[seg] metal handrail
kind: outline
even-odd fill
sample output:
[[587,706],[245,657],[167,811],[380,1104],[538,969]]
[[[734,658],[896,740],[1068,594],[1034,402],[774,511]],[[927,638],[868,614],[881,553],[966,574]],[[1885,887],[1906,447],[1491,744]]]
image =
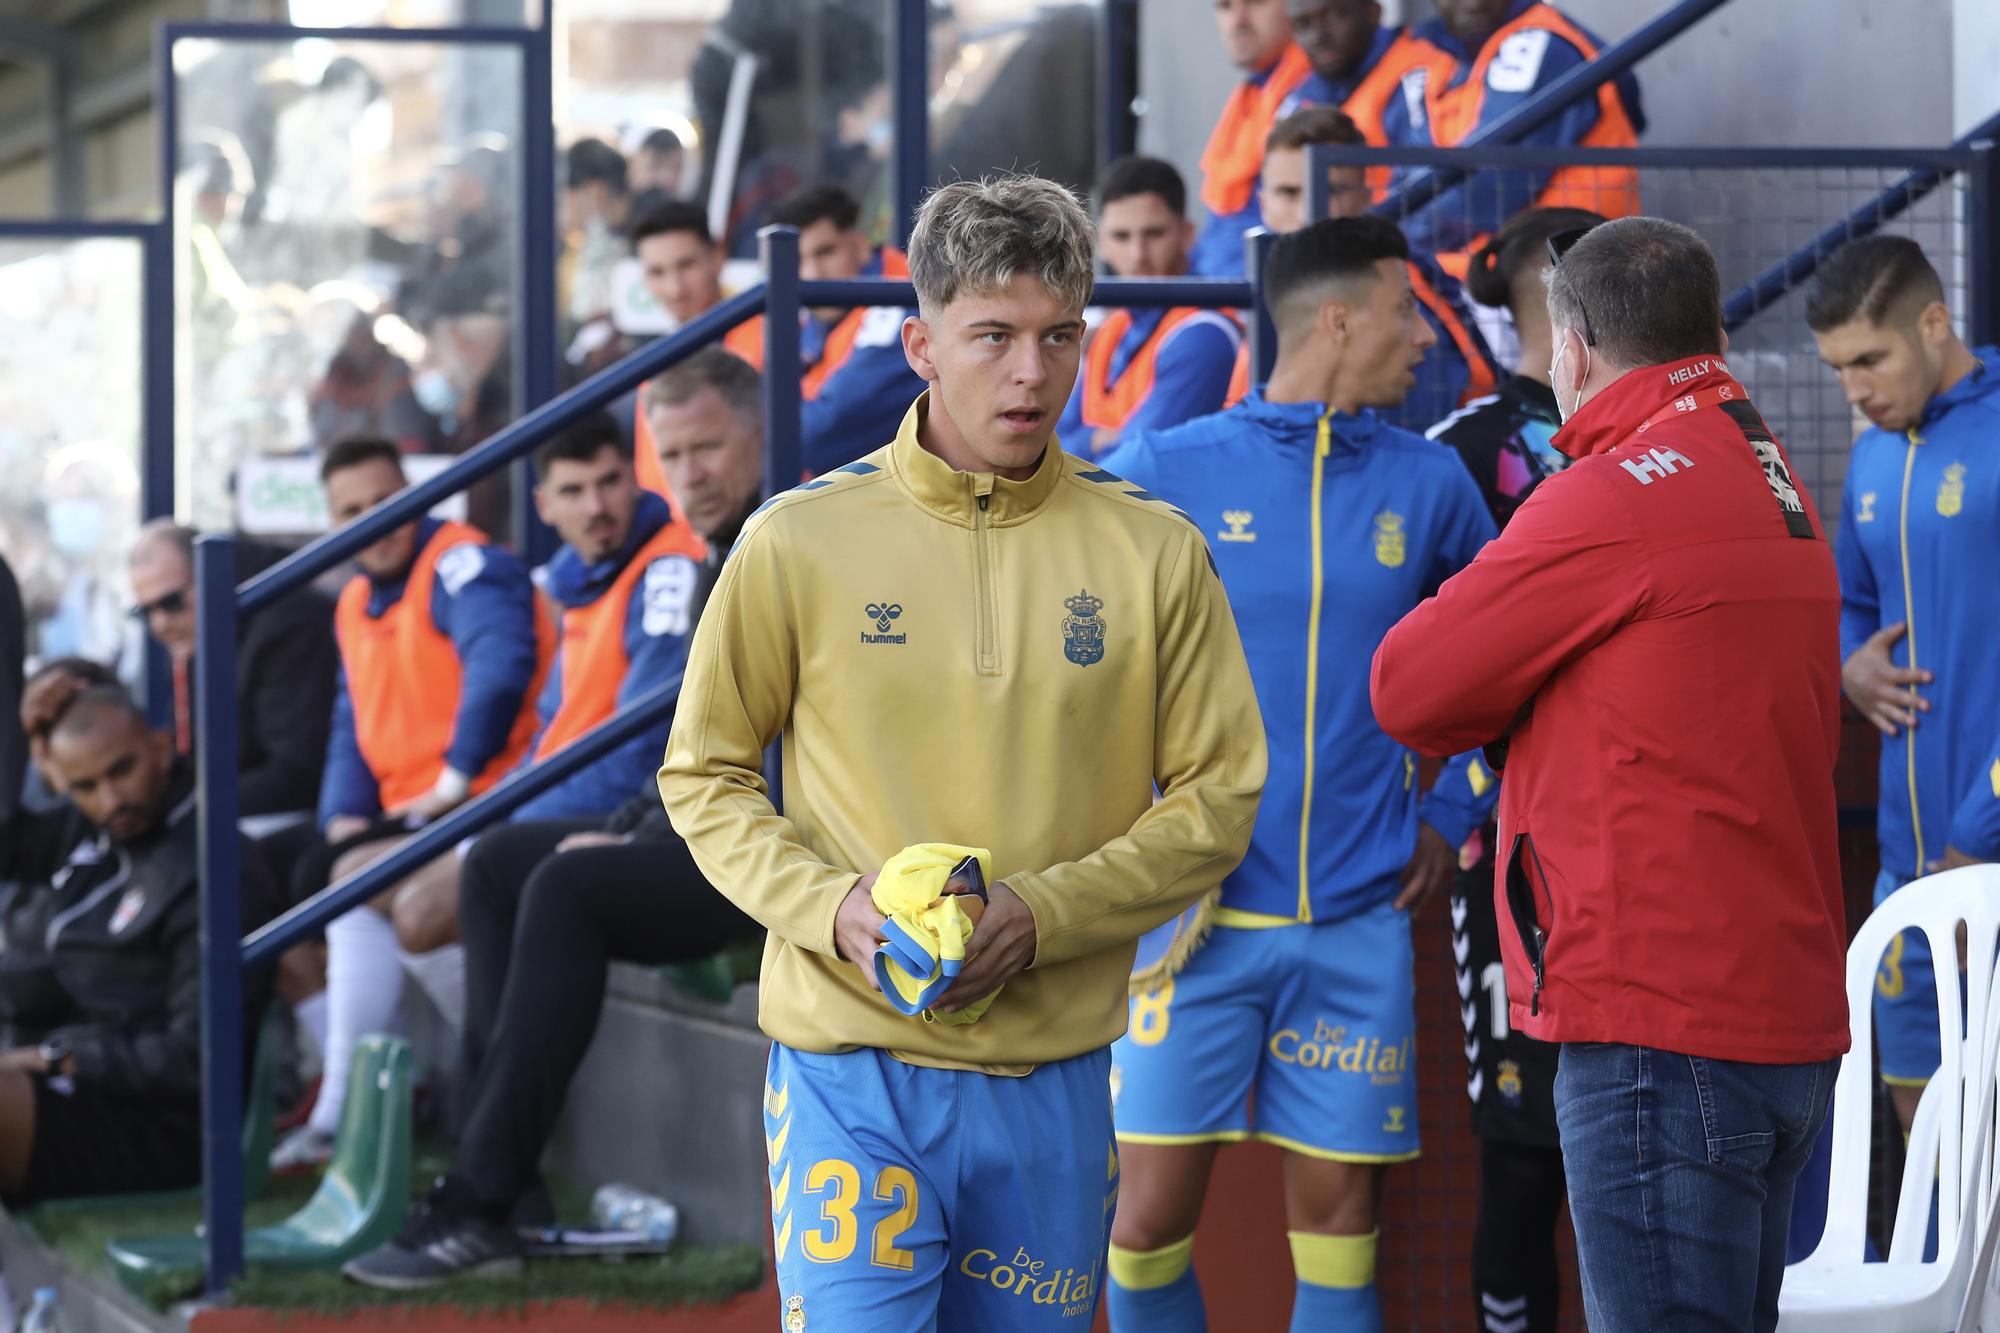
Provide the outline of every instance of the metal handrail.
[[[1821,263],[1847,242],[1869,235],[1934,191],[1953,172],[1976,163],[1962,162],[1953,165],[1941,160],[1913,170],[1846,217],[1823,230],[1814,240],[1730,295],[1724,307],[1724,328],[1734,329],[1811,277]],[[2000,315],[1990,307],[2000,296],[1992,279],[1993,219],[1977,215],[1991,210],[1990,200],[1987,209],[1975,209],[1972,225],[1989,229],[1988,238],[1969,247],[1969,258],[1984,271],[1974,275],[1973,317],[1991,327]],[[1996,113],[1957,139],[1941,158],[1976,152],[1979,145],[2000,136],[2000,113]]]
[[[1557,118],[1575,102],[1589,96],[1724,4],[1728,0],[1684,0],[1563,75],[1507,113],[1465,138],[1460,149],[1513,144]],[[1401,218],[1423,207],[1471,173],[1466,166],[1442,166],[1425,171],[1376,207],[1381,216]]]
[[516,420],[430,478],[397,493],[344,527],[325,534],[249,580],[236,591],[243,615],[251,614],[341,563],[401,525],[416,520],[436,504],[530,452],[542,442],[687,357],[763,310],[763,288],[759,285],[729,299],[676,331],[637,351]]

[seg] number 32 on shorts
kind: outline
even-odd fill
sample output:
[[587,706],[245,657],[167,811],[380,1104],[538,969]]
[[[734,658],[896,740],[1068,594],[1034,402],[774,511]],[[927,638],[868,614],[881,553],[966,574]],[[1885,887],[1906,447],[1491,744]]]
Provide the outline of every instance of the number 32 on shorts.
[[[853,1254],[860,1233],[856,1210],[861,1198],[861,1176],[855,1165],[843,1159],[823,1159],[812,1166],[805,1177],[804,1193],[819,1197],[821,1224],[804,1232],[800,1242],[806,1259],[825,1264],[843,1262]],[[870,1262],[879,1267],[909,1272],[914,1266],[914,1255],[897,1244],[916,1221],[919,1210],[918,1185],[912,1173],[900,1165],[883,1166],[875,1178],[872,1198],[895,1206],[872,1230]]]

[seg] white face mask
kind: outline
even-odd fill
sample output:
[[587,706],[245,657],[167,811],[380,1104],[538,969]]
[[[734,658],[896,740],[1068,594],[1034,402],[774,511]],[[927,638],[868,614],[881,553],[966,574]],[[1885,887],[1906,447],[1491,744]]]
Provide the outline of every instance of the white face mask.
[[1551,387],[1555,394],[1559,419],[1565,423],[1582,407],[1582,383],[1589,378],[1589,350],[1586,344],[1584,349],[1585,363],[1583,374],[1578,383],[1575,401],[1565,410],[1563,403],[1559,368],[1570,343],[1573,330],[1565,330],[1559,339],[1555,355],[1551,363]]

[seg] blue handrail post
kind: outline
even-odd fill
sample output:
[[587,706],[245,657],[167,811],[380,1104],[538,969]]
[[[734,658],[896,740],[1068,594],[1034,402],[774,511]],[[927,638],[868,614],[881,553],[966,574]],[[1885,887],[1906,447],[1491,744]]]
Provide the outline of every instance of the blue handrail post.
[[202,537],[196,544],[197,625],[196,702],[203,1024],[201,1044],[206,1290],[217,1296],[243,1271],[244,1181],[242,1171],[243,1060],[242,969],[239,864],[236,680],[236,541],[229,535]]
[[[173,517],[175,510],[174,356],[175,324],[172,240],[174,223],[170,212],[147,227],[141,244],[142,425],[141,512],[145,521]],[[171,664],[163,648],[148,634],[143,675],[148,715],[156,727],[172,724]]]
[[1967,330],[1974,345],[1988,345],[2000,339],[2000,143],[1988,137],[1970,145],[1974,160],[1968,172],[1968,273]]
[[1099,27],[1098,75],[1100,82],[1101,119],[1100,168],[1132,151],[1133,94],[1130,85],[1130,63],[1127,57],[1127,37],[1136,14],[1136,4],[1131,0],[1104,0]]
[[1249,330],[1252,386],[1260,386],[1269,378],[1277,358],[1277,335],[1264,296],[1264,269],[1278,235],[1266,228],[1258,227],[1247,231],[1245,238],[1246,274],[1253,296],[1251,325]]
[[929,100],[930,78],[929,25],[930,0],[897,0],[895,13],[893,78],[895,122],[894,157],[894,196],[896,213],[890,229],[890,243],[900,248],[905,245],[929,175]]
[[[549,4],[544,4],[541,23],[528,29],[522,53],[520,195],[516,249],[521,275],[516,359],[518,407],[523,414],[544,404],[556,393],[556,219],[555,215],[556,177],[553,111],[553,78]],[[534,482],[533,462],[525,455],[516,463],[512,477],[516,543],[531,566],[540,564],[554,554],[557,544],[553,531],[541,521],[531,493]]]
[[797,485],[803,474],[800,339],[799,232],[790,227],[768,226],[759,231],[760,257],[765,276],[764,360],[762,386],[765,427],[764,493],[767,498]]
[[1330,165],[1322,145],[1310,144],[1304,148],[1305,178],[1305,220],[1309,223],[1328,218],[1331,214],[1331,187],[1329,177]]

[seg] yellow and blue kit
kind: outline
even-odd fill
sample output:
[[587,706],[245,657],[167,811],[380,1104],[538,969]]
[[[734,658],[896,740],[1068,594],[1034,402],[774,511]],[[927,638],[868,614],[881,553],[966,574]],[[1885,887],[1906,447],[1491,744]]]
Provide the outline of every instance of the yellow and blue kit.
[[[780,1293],[846,1327],[864,1311],[885,1327],[971,1329],[1089,1325],[1074,1274],[1101,1264],[1108,1233],[1109,1116],[1104,1048],[1121,1033],[1136,937],[1188,907],[1234,868],[1249,840],[1267,762],[1263,731],[1236,627],[1201,535],[1182,513],[1052,446],[1026,481],[954,471],[918,443],[927,397],[910,410],[894,443],[770,502],[744,526],[698,626],[659,785],[669,814],[707,878],[770,931],[760,981],[760,1022],[775,1044],[766,1101],[790,1110],[769,1124]],[[990,849],[993,878],[1021,897],[1035,918],[1036,954],[976,1023],[946,1025],[899,1013],[836,948],[834,915],[862,872],[923,841]],[[766,745],[781,739],[785,814],[774,811],[761,770]]]
[[[1881,871],[1874,891],[1877,905],[1953,847],[1978,860],[2000,860],[2000,690],[1994,684],[1994,664],[2000,661],[2000,607],[1989,582],[2000,570],[2000,347],[1975,349],[1976,369],[1930,401],[1917,425],[1903,433],[1873,427],[1857,438],[1848,463],[1836,551],[1842,592],[1842,660],[1883,627],[1905,622],[1909,629],[1890,651],[1895,664],[1932,671],[1936,679],[1917,690],[1930,704],[1917,727],[1881,741],[1878,824]],[[1939,1064],[1936,1001],[1929,950],[1920,933],[1906,932],[1891,944],[1878,971],[1875,1006],[1881,1071],[1890,1082],[1923,1084]]]
[[[1423,819],[1457,848],[1482,820],[1496,784],[1441,780],[1431,795],[1420,795],[1416,757],[1377,726],[1368,697],[1369,659],[1388,628],[1477,553],[1496,531],[1477,488],[1452,450],[1368,416],[1337,415],[1318,403],[1272,403],[1255,392],[1235,409],[1124,445],[1105,461],[1109,469],[1188,511],[1211,539],[1219,572],[1235,608],[1271,744],[1270,769],[1249,852],[1223,885],[1207,940],[1169,977],[1132,999],[1132,1030],[1114,1049],[1118,1136],[1136,1142],[1180,1142],[1261,1137],[1313,1155],[1360,1161],[1398,1160],[1416,1154],[1411,949],[1407,919],[1391,907]],[[1182,944],[1201,938],[1202,925],[1181,924]]]

